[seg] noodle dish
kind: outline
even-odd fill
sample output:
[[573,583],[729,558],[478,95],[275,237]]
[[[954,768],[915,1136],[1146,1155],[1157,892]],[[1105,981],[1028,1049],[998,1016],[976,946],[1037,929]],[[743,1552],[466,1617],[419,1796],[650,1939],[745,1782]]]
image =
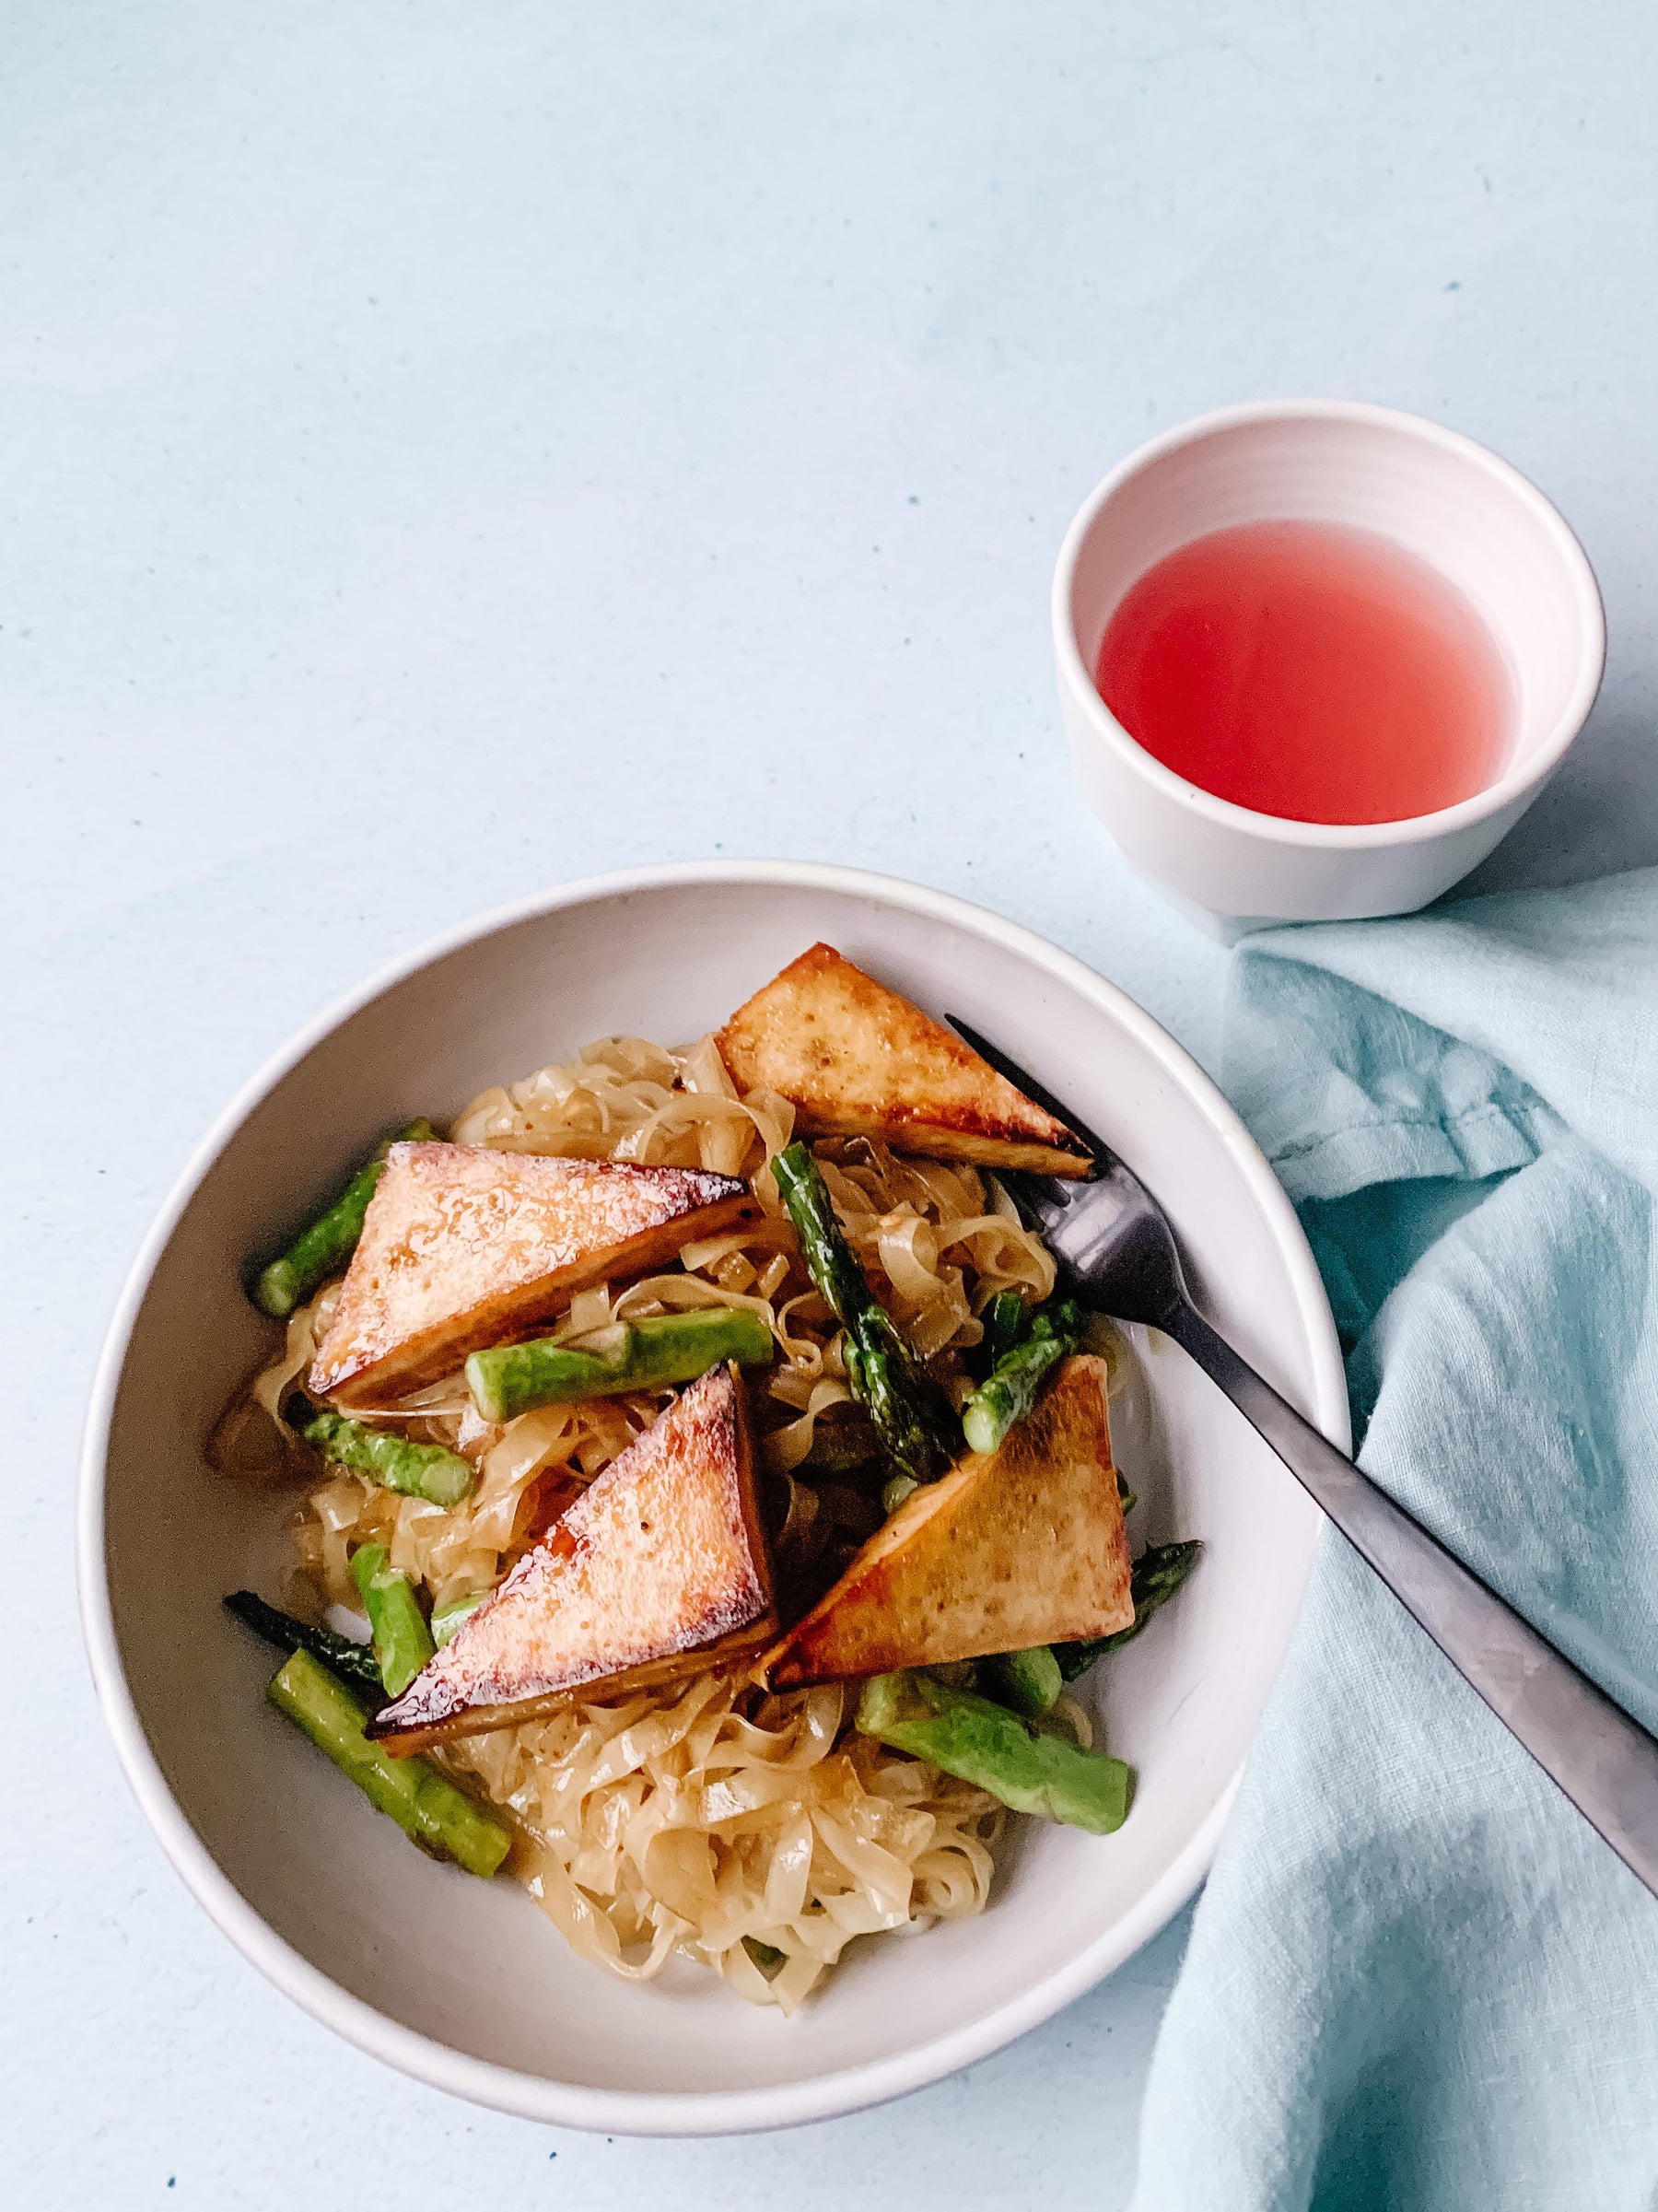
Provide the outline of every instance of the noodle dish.
[[415,1845],[475,1879],[518,1879],[581,1959],[636,1983],[688,1959],[754,2004],[793,2011],[854,1942],[993,1910],[998,1849],[1011,1821],[1056,1820],[1105,1838],[1133,1816],[1134,1780],[1072,1689],[1181,1588],[1200,1547],[1132,1539],[1133,1491],[1112,1457],[1110,1403],[1134,1355],[1114,1325],[1074,1302],[1011,1194],[1021,1175],[1087,1176],[1086,1143],[911,1002],[821,942],[761,988],[718,1031],[684,1045],[613,1036],[480,1093],[446,1129],[415,1118],[391,1131],[333,1202],[280,1253],[250,1255],[249,1293],[274,1325],[270,1353],[221,1416],[209,1456],[227,1479],[282,1486],[291,1501],[279,1586],[226,1593],[226,1604],[283,1655],[268,1697]]

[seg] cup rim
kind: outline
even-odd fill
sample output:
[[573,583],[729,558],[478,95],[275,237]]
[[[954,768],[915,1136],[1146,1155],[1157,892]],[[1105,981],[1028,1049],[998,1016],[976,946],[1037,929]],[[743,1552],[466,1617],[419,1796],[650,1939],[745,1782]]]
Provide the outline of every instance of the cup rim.
[[[1582,544],[1552,501],[1523,473],[1480,442],[1421,415],[1372,403],[1314,398],[1248,402],[1207,412],[1175,426],[1134,449],[1100,481],[1077,510],[1060,547],[1052,584],[1051,611],[1056,652],[1062,682],[1075,695],[1095,737],[1162,797],[1216,826],[1283,846],[1326,850],[1368,850],[1430,842],[1472,826],[1525,801],[1551,774],[1585,722],[1600,687],[1605,662],[1605,615],[1597,579]],[[1080,548],[1101,512],[1127,482],[1165,455],[1227,428],[1293,419],[1358,423],[1418,440],[1484,471],[1515,497],[1559,553],[1573,590],[1583,643],[1577,673],[1564,707],[1544,742],[1487,788],[1452,806],[1392,821],[1347,825],[1307,822],[1252,810],[1207,791],[1168,768],[1135,740],[1106,707],[1080,652],[1072,614],[1072,588]]]

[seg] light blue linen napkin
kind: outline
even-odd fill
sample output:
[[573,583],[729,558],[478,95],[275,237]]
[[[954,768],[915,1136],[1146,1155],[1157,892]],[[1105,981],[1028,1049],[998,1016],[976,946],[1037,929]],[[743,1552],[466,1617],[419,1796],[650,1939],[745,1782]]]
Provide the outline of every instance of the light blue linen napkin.
[[[1228,1016],[1227,1086],[1301,1210],[1341,1326],[1362,1465],[1654,1729],[1658,1713],[1658,870],[1563,891],[1475,900],[1401,921],[1274,930],[1239,949]],[[1445,2211],[1650,2212],[1658,2203],[1658,1905],[1570,1808],[1340,1539],[1325,1530],[1289,1656],[1246,1771],[1155,2054],[1144,2110],[1136,2212]]]

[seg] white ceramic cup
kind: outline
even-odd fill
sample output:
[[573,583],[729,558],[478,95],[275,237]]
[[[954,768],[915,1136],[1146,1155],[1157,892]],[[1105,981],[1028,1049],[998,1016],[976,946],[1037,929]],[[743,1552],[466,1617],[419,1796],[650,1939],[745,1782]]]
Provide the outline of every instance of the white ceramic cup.
[[[1605,659],[1605,618],[1596,579],[1580,544],[1554,506],[1513,468],[1472,440],[1417,416],[1365,404],[1311,400],[1259,403],[1215,412],[1171,430],[1128,456],[1095,488],[1067,533],[1055,572],[1052,612],[1060,705],[1075,767],[1088,800],[1134,867],[1206,926],[1229,938],[1261,921],[1349,919],[1412,911],[1440,895],[1483,860],[1530,805],[1583,724],[1599,687]],[[1162,558],[1200,535],[1238,524],[1285,518],[1346,524],[1382,533],[1438,568],[1482,614],[1508,661],[1515,717],[1502,775],[1476,796],[1430,814],[1374,824],[1328,825],[1270,816],[1217,798],[1169,769],[1141,747],[1104,705],[1092,675],[1109,619],[1134,581]]]

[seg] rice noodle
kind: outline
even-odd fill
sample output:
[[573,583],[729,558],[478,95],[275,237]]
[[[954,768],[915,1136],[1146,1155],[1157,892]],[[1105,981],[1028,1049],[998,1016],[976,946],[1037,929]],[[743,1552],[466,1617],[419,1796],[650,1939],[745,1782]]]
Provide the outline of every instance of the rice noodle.
[[695,1166],[728,1175],[749,1175],[788,1143],[794,1113],[787,1101],[762,1090],[740,1099],[711,1036],[678,1054],[636,1038],[610,1037],[582,1047],[575,1063],[551,1065],[508,1087],[496,1086],[476,1097],[459,1117],[451,1132],[452,1141],[534,1153]]
[[[746,1998],[792,2010],[857,1935],[981,1912],[987,1900],[999,1809],[988,1797],[856,1733],[839,1686],[770,1695],[709,1673],[613,1703],[576,1703],[554,1717],[457,1742],[440,1755],[517,1818],[514,1867],[578,1953],[629,1979],[648,1979],[677,1950],[715,1968]],[[579,1291],[546,1330],[566,1343],[601,1345],[621,1323],[693,1306],[742,1305],[765,1318],[779,1351],[761,1399],[760,1424],[779,1568],[865,1532],[880,1508],[829,1477],[857,1459],[868,1434],[850,1404],[839,1327],[811,1282],[768,1165],[792,1135],[792,1108],[762,1090],[739,1097],[711,1037],[680,1051],[614,1036],[471,1102],[453,1125],[452,1141],[523,1153],[697,1166],[753,1181],[760,1219],[682,1247],[679,1268]],[[291,1522],[297,1585],[312,1604],[357,1605],[347,1561],[356,1544],[378,1539],[435,1604],[491,1586],[596,1474],[658,1416],[668,1391],[543,1408],[497,1427],[478,1419],[458,1373],[369,1414],[418,1440],[446,1443],[478,1467],[474,1495],[451,1511],[392,1493],[339,1468],[310,1480]],[[908,1158],[863,1139],[813,1144],[848,1242],[910,1343],[958,1399],[968,1386],[952,1354],[980,1341],[985,1302],[1006,1288],[1037,1301],[1052,1293],[1056,1265],[997,1183],[973,1167]],[[301,1450],[286,1411],[332,1315],[337,1282],[290,1319],[286,1343],[221,1425],[220,1464],[247,1468]],[[743,1939],[782,1955],[763,1972]]]
[[[515,1868],[577,1953],[632,1981],[651,1978],[676,1949],[717,1969],[750,2001],[793,2009],[857,1935],[984,1910],[994,1868],[989,1848],[1001,1811],[987,1795],[847,1730],[842,1685],[760,1696],[714,1674],[620,1703],[576,1705],[550,1720],[460,1741],[445,1762],[475,1779],[522,1824]],[[744,1938],[782,1955],[769,1974],[756,1965]]]

